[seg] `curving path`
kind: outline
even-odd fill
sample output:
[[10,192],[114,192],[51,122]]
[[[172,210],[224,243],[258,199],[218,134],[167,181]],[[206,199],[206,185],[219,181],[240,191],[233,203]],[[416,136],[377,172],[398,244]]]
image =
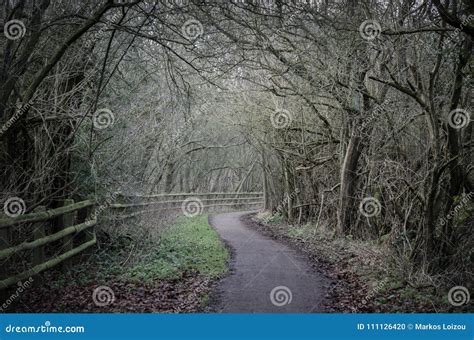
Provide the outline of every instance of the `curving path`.
[[217,300],[215,308],[215,312],[232,313],[305,313],[321,311],[321,303],[325,295],[329,281],[323,276],[315,272],[303,256],[281,243],[261,234],[244,223],[241,218],[251,212],[240,212],[215,215],[210,217],[210,222],[231,249],[232,255],[230,266],[230,273],[220,281],[217,287]]

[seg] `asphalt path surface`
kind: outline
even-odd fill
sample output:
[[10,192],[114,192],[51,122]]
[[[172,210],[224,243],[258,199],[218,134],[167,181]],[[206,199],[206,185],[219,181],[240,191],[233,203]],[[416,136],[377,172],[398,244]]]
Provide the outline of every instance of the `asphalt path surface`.
[[245,223],[242,218],[252,212],[240,212],[215,215],[210,217],[210,222],[230,249],[232,254],[230,262],[230,273],[219,282],[216,291],[216,301],[214,311],[224,313],[309,313],[322,312],[321,304],[325,295],[328,282],[326,278],[313,270],[305,257],[281,242],[272,239],[264,235]]

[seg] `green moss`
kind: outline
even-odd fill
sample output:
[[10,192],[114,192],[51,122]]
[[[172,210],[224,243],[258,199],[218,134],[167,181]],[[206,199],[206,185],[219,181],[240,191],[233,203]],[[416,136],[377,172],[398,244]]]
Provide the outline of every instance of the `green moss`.
[[205,307],[209,305],[210,304],[210,300],[209,293],[208,295],[207,293],[203,295],[200,299],[201,307]]
[[132,279],[143,280],[179,278],[185,271],[193,271],[214,279],[227,271],[227,262],[229,255],[227,250],[222,243],[216,231],[209,226],[207,215],[190,218],[179,218],[176,224],[163,233],[160,242],[156,250],[146,262],[136,266],[127,271],[125,275]]
[[303,238],[308,235],[308,231],[306,228],[297,226],[289,229],[288,228],[287,236],[293,239],[299,239]]
[[276,212],[276,213],[271,215],[265,222],[269,224],[277,224],[282,222],[283,220],[283,216],[280,212]]

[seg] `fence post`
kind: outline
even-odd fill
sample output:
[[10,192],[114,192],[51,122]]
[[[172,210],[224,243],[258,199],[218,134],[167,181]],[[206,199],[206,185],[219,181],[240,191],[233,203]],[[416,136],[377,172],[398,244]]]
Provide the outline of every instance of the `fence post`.
[[[64,229],[71,226],[75,224],[77,212],[73,211],[75,212],[66,213],[62,216],[60,229]],[[69,234],[62,239],[61,253],[64,253],[74,248],[74,234]],[[63,206],[67,206],[75,203],[73,199],[65,199],[63,205]],[[70,261],[63,261],[63,268],[66,269],[70,268]]]
[[[45,250],[45,246],[39,246],[32,250],[31,255],[31,262],[33,267],[40,264],[44,263],[46,260]],[[41,221],[32,224],[32,232],[33,240],[37,240],[46,236],[46,225],[47,221]],[[46,210],[45,206],[37,206],[33,211],[34,213],[45,212]],[[42,275],[36,275],[34,284],[36,285],[41,284],[42,280]]]
[[[208,201],[212,198],[211,194],[206,195],[202,196],[203,198],[202,203],[203,207],[202,211],[203,215],[206,211],[206,210],[205,206],[207,205],[211,206],[213,203],[212,201]],[[212,207],[210,207],[206,209],[209,214],[213,208]]]
[[[78,223],[83,223],[89,220],[96,219],[97,219],[97,216],[93,216],[93,214],[94,206],[90,206],[83,208],[78,211]],[[95,227],[90,227],[82,232],[83,236],[81,236],[81,240],[84,243],[94,239],[95,235]],[[83,254],[88,254],[92,251],[90,249],[85,251],[84,250]]]
[[[45,250],[44,246],[39,246],[32,250],[31,259],[33,266],[43,263],[45,260]],[[46,236],[45,221],[41,221],[36,223],[33,223],[32,227],[33,233],[33,239],[36,240],[42,238]],[[45,206],[39,206],[32,211],[35,213],[41,212],[45,212]]]

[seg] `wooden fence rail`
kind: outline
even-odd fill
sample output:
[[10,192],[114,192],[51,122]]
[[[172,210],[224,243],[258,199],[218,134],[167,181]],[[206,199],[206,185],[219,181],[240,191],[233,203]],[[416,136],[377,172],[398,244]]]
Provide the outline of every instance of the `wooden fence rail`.
[[[139,203],[114,204],[111,204],[110,207],[116,209],[137,207],[155,205],[165,205],[182,204],[186,200],[167,200],[163,201],[158,201]],[[209,202],[235,202],[230,205],[247,204],[249,203],[244,201],[255,201],[255,205],[263,202],[260,200],[264,197],[245,197],[243,198],[207,198],[199,199],[202,203]]]
[[[182,209],[182,205],[188,199],[199,201],[203,210],[218,207],[237,207],[263,205],[263,192],[212,192],[210,193],[177,193],[146,195],[122,195],[123,200],[127,203],[119,203],[111,204],[110,208],[123,212],[125,210],[136,210],[131,213],[119,216],[118,219],[125,219],[148,213],[164,210],[177,210]],[[152,209],[147,209],[136,211],[140,208],[158,206]]]
[[[95,200],[87,200],[76,203],[70,199],[66,199],[62,207],[46,210],[44,206],[38,207],[31,213],[11,218],[0,218],[0,261],[6,261],[11,257],[26,251],[32,251],[29,255],[28,269],[18,274],[13,275],[8,272],[7,266],[0,266],[0,291],[20,281],[28,278],[60,264],[67,265],[65,261],[96,244],[97,240],[94,227],[97,223],[96,214],[91,213],[96,204]],[[119,199],[120,203],[113,203],[101,206],[96,210],[100,211],[109,208],[119,212],[122,218],[126,218],[160,210],[180,209],[186,198],[195,198],[203,209],[218,207],[235,207],[263,205],[263,193],[259,192],[222,192],[220,193],[180,193],[130,196],[120,195]],[[21,224],[30,235],[26,241],[13,245],[11,241],[11,230]],[[59,242],[60,253],[48,257],[46,245]],[[52,221],[56,222],[54,232],[50,228]],[[153,207],[153,209],[139,210],[146,207]],[[77,238],[78,233],[83,237]]]
[[264,192],[209,192],[207,193],[169,193],[163,194],[141,195],[137,194],[133,195],[128,195],[122,194],[123,197],[145,198],[149,198],[172,197],[199,197],[212,195],[213,196],[262,196]]
[[[9,287],[17,282],[40,273],[61,263],[92,246],[96,243],[96,236],[94,226],[98,223],[95,217],[92,218],[92,210],[95,204],[94,200],[88,200],[76,203],[70,199],[64,201],[64,206],[59,208],[46,211],[44,207],[39,207],[32,213],[12,218],[5,218],[0,220],[0,229],[2,237],[8,242],[3,241],[0,250],[0,259],[5,261],[11,256],[24,251],[32,250],[30,257],[31,268],[15,275],[3,278],[4,270],[0,269],[0,290]],[[33,240],[14,245],[9,244],[10,236],[12,227],[23,223],[28,225],[27,227],[31,233]],[[48,260],[45,250],[45,246],[50,243],[62,241],[60,248],[62,253],[51,256]],[[59,228],[49,235],[46,232],[48,224],[53,220],[59,221]],[[74,236],[82,232],[83,234],[82,243],[74,247]]]
[[70,205],[46,211],[42,211],[25,215],[21,215],[17,217],[0,219],[0,228],[7,227],[22,223],[29,223],[50,220],[56,217],[85,208],[92,207],[96,202],[92,200],[87,200]]

